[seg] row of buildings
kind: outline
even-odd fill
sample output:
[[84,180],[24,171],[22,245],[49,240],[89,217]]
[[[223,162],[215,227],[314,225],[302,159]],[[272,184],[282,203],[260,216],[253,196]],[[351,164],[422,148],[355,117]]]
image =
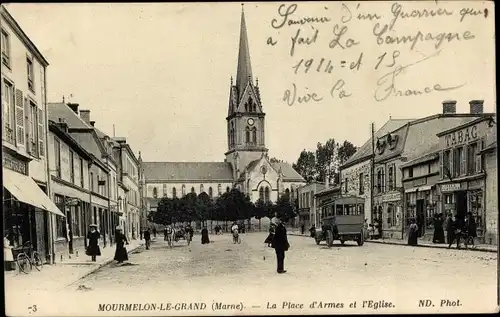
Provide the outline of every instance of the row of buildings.
[[50,264],[79,250],[82,254],[87,243],[86,234],[90,224],[97,224],[104,243],[112,244],[115,226],[121,226],[130,238],[135,238],[141,225],[146,221],[141,204],[139,177],[140,158],[136,156],[125,138],[110,137],[98,129],[91,119],[89,110],[79,109],[79,104],[63,102],[47,102],[47,72],[48,62],[5,8],[1,5],[1,65],[3,206],[4,237],[8,239],[15,253],[29,240],[35,248]]
[[497,195],[496,115],[492,113],[483,113],[483,100],[471,100],[469,104],[469,113],[456,113],[457,105],[456,101],[443,101],[442,113],[419,119],[390,119],[377,131],[373,131],[371,138],[350,158],[340,167],[340,184],[330,187],[321,183],[313,183],[300,187],[298,191],[300,220],[308,225],[320,225],[322,202],[337,196],[357,196],[365,199],[365,218],[370,222],[377,220],[382,222],[384,238],[403,238],[411,218],[415,218],[419,228],[419,237],[432,241],[434,215],[442,213],[462,217],[471,212],[478,226],[478,235],[485,243],[496,244],[497,239],[498,203]]

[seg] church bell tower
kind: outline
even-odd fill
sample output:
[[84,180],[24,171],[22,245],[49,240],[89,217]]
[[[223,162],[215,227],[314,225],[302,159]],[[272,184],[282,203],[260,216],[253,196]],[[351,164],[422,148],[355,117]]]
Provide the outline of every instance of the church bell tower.
[[242,5],[239,48],[236,81],[234,84],[231,76],[227,123],[228,150],[225,154],[228,162],[232,163],[236,178],[238,178],[250,162],[260,158],[269,151],[265,146],[265,115],[262,106],[257,79],[254,84],[251,65],[247,32],[244,10]]

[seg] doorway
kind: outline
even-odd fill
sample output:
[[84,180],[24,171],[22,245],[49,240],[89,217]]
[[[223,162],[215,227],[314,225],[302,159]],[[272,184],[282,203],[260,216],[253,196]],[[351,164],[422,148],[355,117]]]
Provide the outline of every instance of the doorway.
[[463,222],[467,213],[467,192],[465,191],[459,191],[457,192],[456,193],[456,206],[457,218],[461,220]]
[[422,237],[424,235],[425,231],[425,221],[424,202],[426,202],[422,199],[420,199],[416,201],[416,221],[418,228],[417,233],[418,237]]

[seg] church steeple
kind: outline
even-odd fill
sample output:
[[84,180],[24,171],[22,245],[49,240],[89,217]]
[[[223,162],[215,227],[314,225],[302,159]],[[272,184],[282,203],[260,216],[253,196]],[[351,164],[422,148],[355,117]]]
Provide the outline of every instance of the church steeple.
[[247,86],[248,82],[252,82],[252,71],[250,57],[249,48],[245,18],[244,10],[242,5],[241,18],[240,33],[240,37],[238,59],[237,71],[236,84],[238,91],[239,98],[241,99],[243,93],[246,86]]

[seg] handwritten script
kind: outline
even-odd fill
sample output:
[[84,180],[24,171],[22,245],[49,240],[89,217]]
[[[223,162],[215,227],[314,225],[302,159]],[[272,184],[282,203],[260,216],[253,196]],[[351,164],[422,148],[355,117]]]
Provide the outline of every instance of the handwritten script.
[[[437,80],[422,84],[419,79],[420,86],[403,86],[398,79],[417,77],[426,69],[432,69],[428,61],[441,59],[444,51],[453,51],[458,44],[475,43],[477,35],[470,29],[472,24],[489,18],[488,9],[476,5],[468,7],[448,7],[444,4],[428,1],[424,7],[416,3],[396,3],[373,6],[362,3],[349,2],[333,4],[333,9],[323,5],[315,10],[316,14],[311,16],[302,4],[278,4],[275,16],[269,21],[274,33],[267,35],[267,43],[270,48],[286,46],[291,62],[291,75],[301,79],[324,75],[328,89],[313,88],[314,85],[300,85],[292,78],[284,92],[282,100],[287,105],[318,103],[328,98],[338,99],[352,98],[356,92],[372,89],[375,102],[381,102],[391,98],[406,98],[437,93],[443,91],[457,90],[467,84],[452,77],[444,82]],[[353,76],[362,76],[361,80],[353,81]],[[363,76],[368,71],[376,76]],[[377,78],[371,83],[365,78]],[[425,27],[431,23],[433,27]]]

